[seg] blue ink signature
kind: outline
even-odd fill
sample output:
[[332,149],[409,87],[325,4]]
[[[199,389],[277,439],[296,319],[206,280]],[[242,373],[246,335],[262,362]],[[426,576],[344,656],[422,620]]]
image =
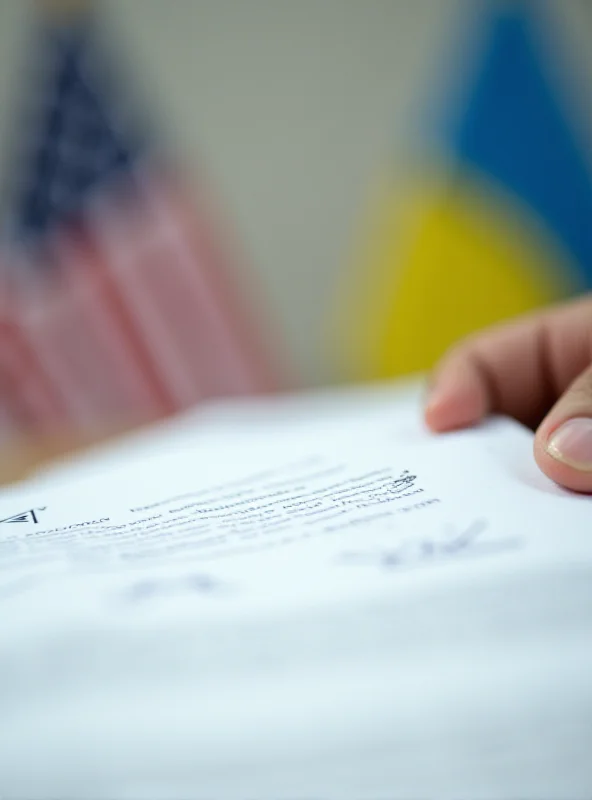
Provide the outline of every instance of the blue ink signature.
[[123,594],[124,601],[131,604],[138,604],[159,597],[183,594],[204,595],[220,594],[226,590],[227,586],[211,575],[204,573],[198,573],[184,576],[180,578],[160,579],[149,579],[138,581],[127,588]]
[[441,536],[406,537],[393,546],[370,551],[351,551],[340,554],[338,562],[348,565],[367,565],[389,570],[422,565],[466,556],[492,554],[516,548],[522,544],[519,538],[494,538],[484,539],[483,535],[489,530],[489,522],[484,519],[477,519],[459,530],[456,526],[447,526]]

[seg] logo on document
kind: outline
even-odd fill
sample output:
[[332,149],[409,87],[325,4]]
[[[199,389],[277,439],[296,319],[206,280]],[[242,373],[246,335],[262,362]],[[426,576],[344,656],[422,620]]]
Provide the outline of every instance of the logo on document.
[[46,507],[27,509],[26,511],[19,512],[9,517],[0,520],[0,524],[11,523],[18,523],[31,522],[38,525],[39,519],[39,512],[45,511]]

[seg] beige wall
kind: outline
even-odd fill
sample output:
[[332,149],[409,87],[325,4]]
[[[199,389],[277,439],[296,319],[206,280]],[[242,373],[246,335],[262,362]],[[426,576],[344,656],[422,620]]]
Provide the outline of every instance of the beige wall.
[[[337,272],[344,266],[353,226],[373,171],[391,154],[394,174],[401,170],[406,134],[417,101],[443,58],[446,46],[468,0],[112,0],[107,4],[111,22],[117,24],[119,43],[128,48],[132,67],[158,118],[193,172],[204,164],[224,202],[276,311],[295,359],[309,381],[325,380],[330,374],[319,350],[323,317]],[[29,3],[25,0],[0,0],[0,146],[5,137],[16,66],[21,58]],[[574,43],[589,80],[592,109],[592,9],[589,0],[555,0],[552,12]],[[592,144],[592,110],[587,134]]]

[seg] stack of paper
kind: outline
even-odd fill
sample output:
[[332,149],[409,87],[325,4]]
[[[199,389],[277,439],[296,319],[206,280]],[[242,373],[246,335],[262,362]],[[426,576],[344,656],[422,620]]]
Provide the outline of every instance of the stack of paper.
[[592,500],[560,491],[538,473],[531,457],[531,433],[502,419],[471,431],[434,439],[422,430],[416,400],[403,401],[309,402],[244,409],[221,409],[77,465],[52,471],[0,497],[0,796],[98,798],[287,798],[302,797],[442,798],[589,797],[592,790],[592,636]]

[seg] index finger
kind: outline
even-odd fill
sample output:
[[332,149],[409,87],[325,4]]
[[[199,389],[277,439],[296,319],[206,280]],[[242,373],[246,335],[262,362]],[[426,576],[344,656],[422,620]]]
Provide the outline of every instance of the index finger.
[[427,425],[434,431],[445,431],[474,424],[490,413],[500,413],[510,416],[531,427],[536,427],[556,400],[592,359],[592,299],[587,297],[579,301],[566,304],[553,309],[529,315],[510,323],[499,325],[458,345],[447,354],[436,369],[425,413]]

